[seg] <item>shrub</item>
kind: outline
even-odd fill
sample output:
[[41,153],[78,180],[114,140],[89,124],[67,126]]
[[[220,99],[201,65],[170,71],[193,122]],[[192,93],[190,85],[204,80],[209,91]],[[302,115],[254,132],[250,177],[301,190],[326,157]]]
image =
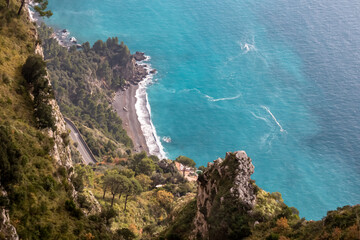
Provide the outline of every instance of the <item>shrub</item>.
[[8,74],[7,76],[4,72],[2,76],[2,80],[5,84],[9,84],[10,82],[10,78],[8,76]]
[[56,129],[55,123],[55,119],[52,114],[52,109],[51,105],[50,105],[45,102],[41,101],[37,103],[36,102],[36,107],[34,112],[37,122],[38,127],[42,129],[43,128],[50,128],[55,131]]
[[266,236],[266,240],[279,240],[279,235],[275,233],[271,233],[267,238]]
[[66,146],[68,146],[70,142],[69,135],[69,133],[68,132],[64,132],[61,134],[61,138],[62,138],[65,145]]
[[276,221],[276,225],[275,230],[277,232],[283,232],[289,229],[291,227],[289,227],[287,218],[283,217],[282,217]]
[[77,208],[73,200],[66,200],[65,203],[65,208],[72,216],[77,218],[80,219],[83,214],[82,214],[81,210]]
[[46,76],[46,63],[45,63],[40,55],[34,55],[28,57],[22,69],[22,74],[28,83],[31,84],[33,83],[39,78]]
[[21,156],[21,154],[18,148],[12,140],[11,135],[8,129],[4,126],[0,126],[0,183],[6,187],[9,184],[18,182],[21,178],[20,168],[20,164],[21,164],[19,160]]
[[127,228],[121,228],[123,229],[118,229],[116,232],[118,236],[120,236],[125,240],[131,240],[136,238],[135,234]]
[[176,161],[186,166],[191,167],[195,167],[196,165],[196,163],[194,162],[195,161],[185,156],[180,156],[178,157],[177,157],[175,161]]

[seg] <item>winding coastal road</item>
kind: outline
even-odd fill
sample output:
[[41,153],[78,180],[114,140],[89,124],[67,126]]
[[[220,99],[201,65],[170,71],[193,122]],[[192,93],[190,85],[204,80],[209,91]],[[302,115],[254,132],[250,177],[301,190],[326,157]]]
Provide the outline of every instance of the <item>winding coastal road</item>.
[[77,148],[79,152],[83,159],[83,162],[86,164],[95,163],[97,162],[91,151],[83,139],[79,131],[76,127],[69,119],[65,118],[66,126],[71,132],[70,133],[70,137],[73,141],[77,143]]

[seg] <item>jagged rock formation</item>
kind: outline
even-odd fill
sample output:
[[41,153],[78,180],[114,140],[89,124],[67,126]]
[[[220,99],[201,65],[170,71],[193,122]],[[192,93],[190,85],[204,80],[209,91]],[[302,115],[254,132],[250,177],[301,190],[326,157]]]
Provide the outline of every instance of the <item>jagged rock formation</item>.
[[48,135],[54,139],[54,147],[51,152],[52,157],[53,157],[58,165],[66,168],[69,169],[73,166],[71,157],[71,153],[70,148],[66,142],[65,144],[66,137],[64,137],[68,135],[68,131],[66,128],[65,122],[58,105],[55,99],[50,100],[50,105],[52,106],[52,110],[55,121],[56,130],[54,132],[50,129],[48,129]]
[[[255,187],[250,177],[254,172],[254,167],[252,164],[251,160],[244,151],[240,151],[232,153],[228,152],[224,160],[220,159],[215,160],[214,163],[209,163],[207,168],[203,175],[199,176],[198,182],[197,205],[197,210],[194,222],[195,227],[194,236],[200,236],[204,239],[218,239],[211,235],[212,229],[215,230],[211,224],[213,220],[213,216],[218,214],[221,209],[219,209],[230,203],[237,205],[236,208],[249,212],[252,210],[256,202],[256,198]],[[222,217],[227,217],[224,211],[225,215]],[[217,220],[222,222],[222,219]]]
[[[9,214],[9,210],[5,209],[5,208],[0,202],[0,239],[14,240],[18,240],[19,238],[15,227],[11,224]],[[0,198],[3,200],[8,201],[7,198],[7,193],[0,185]]]

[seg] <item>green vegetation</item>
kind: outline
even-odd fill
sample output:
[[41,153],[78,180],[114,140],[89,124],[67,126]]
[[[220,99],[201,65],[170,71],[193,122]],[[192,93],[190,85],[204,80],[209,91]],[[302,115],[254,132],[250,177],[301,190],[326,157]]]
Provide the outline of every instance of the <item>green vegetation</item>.
[[[79,206],[73,204],[72,196],[73,192],[72,184],[68,181],[73,171],[57,165],[50,154],[54,146],[54,139],[50,138],[42,128],[53,127],[52,122],[44,121],[48,116],[52,116],[51,111],[43,110],[41,102],[48,104],[52,96],[51,89],[45,77],[44,62],[38,57],[33,55],[36,43],[34,25],[28,22],[25,10],[19,17],[17,14],[21,1],[11,1],[8,8],[6,0],[0,0],[0,179],[1,187],[7,191],[8,197],[1,197],[0,203],[1,207],[5,206],[9,211],[11,222],[17,229],[20,239],[84,239],[90,235],[98,239],[113,239],[118,235],[108,231],[104,215],[87,216],[79,214]],[[0,238],[4,237],[0,233]]]
[[22,69],[22,74],[27,82],[29,88],[32,88],[32,92],[34,97],[34,114],[39,128],[50,128],[54,131],[56,130],[54,117],[52,115],[52,108],[49,101],[54,98],[52,88],[46,76],[47,75],[46,68],[46,64],[40,55],[33,56],[29,56],[26,61]]
[[94,155],[102,159],[122,157],[126,154],[125,150],[133,146],[132,142],[122,127],[122,121],[113,110],[110,103],[115,90],[124,87],[126,82],[122,73],[119,69],[123,66],[127,65],[131,59],[130,51],[122,41],[119,45],[117,38],[110,38],[105,42],[98,40],[91,49],[89,42],[82,44],[82,50],[77,50],[76,46],[72,46],[69,50],[59,45],[55,39],[51,38],[52,30],[43,24],[39,29],[39,34],[43,44],[45,59],[47,63],[48,69],[55,92],[56,98],[63,114],[77,124],[84,138]]
[[[0,197],[0,207],[9,209],[10,218],[21,239],[101,239],[108,240],[153,239],[187,239],[193,234],[194,220],[197,209],[195,195],[196,184],[185,180],[172,161],[160,161],[156,156],[148,156],[144,153],[132,155],[130,150],[131,142],[121,127],[121,121],[111,109],[109,102],[113,90],[124,86],[126,81],[116,69],[127,64],[130,58],[128,48],[114,37],[105,42],[99,41],[91,48],[89,43],[84,43],[81,52],[73,47],[68,50],[59,46],[54,40],[49,39],[50,30],[43,26],[41,32],[46,52],[46,57],[55,90],[63,112],[76,122],[95,154],[104,161],[94,166],[77,165],[69,168],[57,164],[51,155],[55,143],[53,138],[49,137],[46,130],[50,128],[60,135],[66,145],[70,143],[68,133],[58,133],[50,104],[53,99],[53,92],[46,75],[45,62],[33,52],[37,43],[34,25],[27,21],[25,10],[19,17],[17,13],[24,1],[14,1],[0,0],[0,185],[9,195]],[[251,210],[230,197],[231,175],[224,178],[215,172],[212,177],[221,184],[213,198],[215,211],[206,219],[211,224],[210,233],[213,239],[272,239],[287,240],[291,239],[346,240],[359,239],[360,205],[352,207],[346,206],[329,212],[322,221],[308,221],[299,218],[298,211],[285,205],[279,193],[266,193],[252,182],[257,198],[256,206]],[[194,167],[194,163],[191,159],[181,156],[176,160],[187,166]],[[46,9],[47,1],[40,1],[38,12],[48,16]],[[100,212],[94,211],[94,197],[99,200],[102,208]],[[235,169],[234,164],[225,162],[229,169]],[[204,175],[199,175],[199,182],[204,181]],[[206,213],[207,209],[202,207],[201,212]],[[0,239],[6,239],[1,232]],[[74,199],[74,189],[77,193]],[[207,171],[204,167],[199,170]]]
[[109,209],[109,211],[114,211],[114,216],[108,219],[108,224],[114,232],[125,232],[118,230],[127,229],[133,233],[137,239],[149,239],[158,235],[170,221],[174,210],[178,211],[180,206],[184,205],[194,197],[195,185],[186,181],[174,168],[173,163],[165,164],[161,164],[155,156],[148,156],[143,152],[141,153],[132,155],[125,161],[118,161],[114,163],[104,163],[97,166],[87,166],[77,165],[75,171],[75,177],[74,186],[83,186],[82,191],[85,193],[90,190],[99,201],[103,209]]
[[191,234],[190,230],[194,229],[194,225],[193,222],[195,217],[196,211],[196,199],[194,199],[190,201],[182,208],[179,209],[181,210],[174,211],[172,215],[176,216],[175,220],[171,222],[168,228],[160,235],[160,239],[166,239],[170,240],[174,239],[188,239]]
[[196,165],[196,163],[194,162],[195,161],[185,156],[180,156],[178,157],[177,157],[175,161],[176,161],[186,166],[194,168]]
[[[34,0],[35,4],[36,2],[37,4],[34,8],[35,11],[39,13],[40,16],[44,17],[48,17],[52,16],[52,12],[50,10],[46,10],[48,3],[48,1],[46,0]],[[24,6],[26,3],[26,1],[25,0],[21,0],[21,3],[17,14],[20,15]],[[7,6],[9,9],[10,1],[11,0],[6,0],[7,2]]]

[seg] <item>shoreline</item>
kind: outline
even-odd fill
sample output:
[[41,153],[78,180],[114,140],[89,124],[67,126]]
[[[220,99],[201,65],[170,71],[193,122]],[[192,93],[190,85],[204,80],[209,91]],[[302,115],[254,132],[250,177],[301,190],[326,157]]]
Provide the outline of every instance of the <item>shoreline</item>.
[[134,146],[134,150],[137,154],[142,151],[149,153],[149,150],[144,136],[142,131],[141,126],[136,113],[135,104],[137,100],[135,96],[139,86],[131,84],[129,88],[125,90],[121,90],[117,91],[113,100],[112,105],[115,111],[121,119],[123,128],[125,129],[128,135],[132,139]]
[[147,56],[143,61],[137,61],[137,65],[142,67],[147,71],[147,75],[140,81],[136,85],[132,84],[126,89],[117,91],[112,104],[119,117],[123,120],[123,127],[129,136],[133,141],[134,147],[134,151],[138,153],[139,152],[144,151],[151,155],[157,156],[160,160],[166,158],[166,153],[165,153],[159,137],[153,124],[151,118],[151,110],[146,90],[148,85],[153,83],[153,77],[157,70],[152,69],[149,63],[147,63],[151,57]]

